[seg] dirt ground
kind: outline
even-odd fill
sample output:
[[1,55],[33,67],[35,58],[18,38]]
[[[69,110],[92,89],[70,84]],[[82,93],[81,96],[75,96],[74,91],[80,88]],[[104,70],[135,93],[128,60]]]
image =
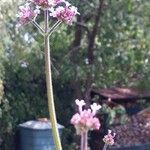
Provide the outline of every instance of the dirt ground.
[[131,117],[130,118],[129,122],[123,125],[120,125],[112,127],[112,131],[116,133],[115,143],[113,147],[121,147],[134,145],[145,144],[150,143],[150,108],[148,108]]

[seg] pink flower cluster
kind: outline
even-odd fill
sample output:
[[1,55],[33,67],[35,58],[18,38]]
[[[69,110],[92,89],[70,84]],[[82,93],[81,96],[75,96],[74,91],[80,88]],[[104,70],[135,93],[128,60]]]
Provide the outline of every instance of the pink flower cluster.
[[98,106],[95,102],[92,106],[91,104],[91,109],[83,109],[83,107],[85,104],[84,100],[81,100],[81,101],[77,99],[75,102],[76,102],[76,105],[78,105],[79,113],[77,113],[74,115],[73,116],[71,119],[71,125],[72,123],[75,127],[77,132],[77,134],[81,134],[85,132],[88,132],[90,130],[95,130],[93,129],[98,130],[100,127],[100,123],[98,119],[98,118],[95,117],[96,113],[101,107],[99,104]]
[[50,15],[53,17],[58,19],[59,20],[64,22],[68,24],[72,24],[72,22],[74,18],[78,13],[79,15],[79,12],[78,12],[76,7],[70,5],[70,3],[66,2],[65,1],[65,6],[63,7],[64,6],[60,6],[54,9],[51,9],[51,11]]
[[34,4],[44,8],[48,8],[53,7],[60,3],[64,2],[64,0],[29,0],[29,1],[34,3]]
[[18,26],[24,25],[28,23],[29,22],[31,22],[29,21],[33,19],[38,15],[39,11],[38,9],[33,10],[32,8],[31,8],[29,3],[27,3],[24,5],[19,7],[19,11],[17,15],[18,19],[19,17],[19,22]]
[[[19,9],[18,15],[17,15],[19,19],[19,24],[22,25],[26,24],[27,23],[37,16],[38,13],[39,15],[39,9],[48,10],[50,12],[50,16],[51,16],[58,19],[57,20],[64,22],[70,25],[71,25],[74,18],[80,12],[78,12],[76,7],[73,6],[68,2],[64,0],[26,0],[28,1],[24,6],[20,6]],[[59,5],[60,3],[61,5],[61,6]]]
[[111,134],[113,132],[110,130],[108,130],[108,134],[104,136],[103,140],[105,143],[105,144],[109,145],[113,145],[114,143],[114,138],[116,134],[115,133]]

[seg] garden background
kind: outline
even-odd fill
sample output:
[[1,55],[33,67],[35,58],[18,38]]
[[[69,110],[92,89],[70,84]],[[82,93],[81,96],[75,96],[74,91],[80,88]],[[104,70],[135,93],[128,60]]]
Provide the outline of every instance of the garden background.
[[[72,137],[72,127],[69,120],[74,113],[74,100],[78,98],[90,103],[90,97],[89,92],[92,87],[104,88],[119,87],[135,87],[142,90],[149,90],[150,84],[150,20],[150,4],[149,0],[74,0],[70,0],[74,5],[78,7],[80,13],[77,17],[75,23],[71,26],[62,25],[51,38],[51,44],[52,50],[51,54],[52,60],[53,82],[54,94],[58,122],[66,127],[64,131],[63,141],[65,150],[69,150],[73,149],[74,143],[74,137]],[[42,37],[32,25],[28,25],[20,29],[16,28],[17,20],[16,16],[18,7],[24,0],[1,0],[0,3],[0,85],[0,150],[13,150],[15,147],[15,140],[17,125],[26,121],[48,116],[47,100],[46,95],[44,64],[43,41]],[[43,25],[42,19],[38,18],[39,23]]]

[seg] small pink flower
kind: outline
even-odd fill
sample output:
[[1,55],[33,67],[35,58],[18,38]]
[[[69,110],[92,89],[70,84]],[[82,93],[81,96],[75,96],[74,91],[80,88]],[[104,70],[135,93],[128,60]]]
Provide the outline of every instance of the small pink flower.
[[86,126],[91,130],[98,130],[100,128],[100,124],[99,120],[95,117],[93,118],[89,118],[86,122]]
[[39,12],[36,8],[35,10],[31,9],[31,8],[29,4],[30,3],[26,3],[25,5],[19,7],[19,11],[17,15],[17,16],[19,19],[19,26],[27,24],[29,22],[36,17]]
[[81,118],[79,114],[77,113],[74,115],[73,116],[71,120],[71,123],[75,125],[78,124]]
[[78,107],[80,113],[81,111],[82,113],[82,108],[85,104],[84,100],[80,100],[76,99],[75,102]]
[[101,106],[95,103],[94,102],[91,106],[92,111],[93,115],[95,115],[97,111],[101,108]]
[[56,4],[59,4],[63,2],[65,2],[65,0],[54,0],[55,5]]
[[78,13],[79,15],[79,12],[78,12],[76,7],[72,6],[68,3],[66,2],[65,4],[67,5],[65,7],[61,6],[59,6],[55,9],[51,9],[51,11],[50,16],[51,16],[58,19],[59,20],[65,22],[67,24],[72,24],[72,22],[74,18]]
[[96,104],[91,105],[91,108],[94,110],[89,109],[85,109],[83,110],[82,108],[85,104],[84,100],[78,100],[78,99],[74,102],[76,102],[76,106],[77,104],[79,108],[79,113],[77,113],[74,115],[73,116],[71,120],[71,125],[72,123],[75,127],[78,135],[79,134],[83,134],[81,133],[86,132],[90,130],[98,130],[100,127],[100,123],[98,119],[98,118],[95,117],[96,111],[102,107]]
[[50,3],[49,5],[49,0],[29,0],[32,2],[36,5],[40,6],[41,7],[48,8],[46,7],[51,7]]
[[111,133],[113,132],[110,130],[108,130],[108,134],[104,136],[103,141],[108,145],[113,145],[114,143],[114,138],[116,134],[114,132],[113,135]]
[[53,7],[60,3],[64,2],[66,0],[29,0],[29,1],[34,3],[34,4],[44,8],[48,8]]
[[93,125],[92,126],[93,129],[98,130],[99,130],[100,126],[100,122],[99,122],[98,118],[94,117],[92,120]]
[[80,114],[81,117],[80,122],[81,125],[86,126],[86,124],[87,120],[91,118],[92,117],[91,114],[91,110],[87,109],[89,110],[83,110]]

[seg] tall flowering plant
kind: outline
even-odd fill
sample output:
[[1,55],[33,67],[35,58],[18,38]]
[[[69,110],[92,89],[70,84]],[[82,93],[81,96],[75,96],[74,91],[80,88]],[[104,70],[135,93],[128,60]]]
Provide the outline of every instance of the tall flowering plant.
[[[78,112],[73,115],[71,119],[71,124],[73,124],[76,130],[76,133],[81,136],[81,144],[80,149],[83,150],[88,150],[88,131],[93,130],[99,130],[100,128],[100,124],[99,119],[95,116],[97,112],[101,107],[102,106],[98,105],[95,103],[92,104],[89,109],[83,109],[83,108],[86,104],[84,100],[78,100],[78,98],[75,102],[78,107]],[[114,134],[110,134],[113,132],[110,130],[108,130],[108,134],[104,136],[103,140],[105,144],[103,148],[103,150],[107,150],[106,149],[108,145],[113,145],[114,143],[115,132]]]
[[[46,78],[47,93],[48,101],[48,107],[52,126],[52,130],[54,141],[56,148],[56,150],[62,150],[60,139],[57,127],[57,123],[55,109],[53,94],[52,82],[51,67],[50,50],[49,39],[50,35],[54,32],[57,27],[63,22],[69,25],[71,25],[76,15],[79,14],[76,7],[72,6],[70,3],[65,0],[27,0],[24,5],[20,6],[19,9],[17,16],[18,18],[18,22],[17,27],[23,26],[29,23],[32,23],[40,32],[43,35],[44,39],[45,60]],[[44,27],[41,27],[36,21],[36,17],[41,14],[42,14],[41,11],[45,12],[44,13]],[[56,20],[54,24],[50,27],[49,26],[49,19],[52,18]]]

